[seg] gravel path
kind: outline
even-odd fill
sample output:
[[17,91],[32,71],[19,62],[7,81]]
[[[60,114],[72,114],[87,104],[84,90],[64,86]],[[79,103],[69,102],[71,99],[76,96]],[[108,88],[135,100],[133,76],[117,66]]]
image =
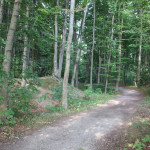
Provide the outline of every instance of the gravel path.
[[91,110],[76,114],[59,120],[51,125],[33,133],[19,140],[15,143],[10,145],[4,145],[0,147],[0,150],[95,150],[95,141],[99,140],[112,131],[118,128],[130,119],[135,113],[140,101],[142,100],[142,94],[136,90],[132,89],[120,88],[122,95],[121,95],[110,101],[106,104],[97,107]]

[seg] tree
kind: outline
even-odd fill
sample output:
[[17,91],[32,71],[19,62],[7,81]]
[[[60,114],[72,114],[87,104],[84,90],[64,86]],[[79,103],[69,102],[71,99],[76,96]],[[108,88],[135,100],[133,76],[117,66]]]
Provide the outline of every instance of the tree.
[[[22,0],[15,0],[14,5],[11,21],[10,26],[8,31],[6,43],[7,43],[5,47],[5,51],[3,65],[3,69],[9,77],[10,73],[11,57],[12,48],[13,48],[14,37],[17,25],[17,23],[19,15],[20,7]],[[4,93],[4,103],[6,107],[8,104],[8,100],[7,102],[8,96],[8,94],[6,90],[5,91],[5,87],[8,87],[8,81],[6,77],[4,80],[4,85],[3,89]]]
[[66,63],[64,76],[63,85],[62,100],[62,107],[65,109],[67,109],[68,105],[67,104],[67,100],[68,84],[69,73],[70,67],[70,55],[71,45],[73,34],[73,28],[74,18],[74,14],[75,0],[71,0],[70,13],[70,19],[69,28],[69,32],[67,44],[66,57]]
[[[23,76],[22,83],[22,87],[26,87],[26,82],[25,78],[27,69],[28,68],[29,60],[29,46],[27,33],[24,38],[24,46],[23,59],[23,63],[22,76]],[[28,20],[29,17],[29,6],[27,6],[26,11],[26,16]],[[28,21],[26,21],[26,26],[25,24],[26,33],[28,29]]]
[[[56,11],[55,18],[55,38],[54,51],[54,74],[57,78],[58,74],[58,66],[57,59],[58,55],[57,57],[58,53],[58,24],[57,20],[58,16]],[[59,6],[59,0],[57,0],[57,9]]]
[[[81,54],[81,48],[78,48],[78,49],[75,62],[74,65],[72,78],[71,83],[73,87],[74,85],[74,83],[75,77],[77,73],[77,69],[78,67]],[[88,2],[87,2],[84,12],[84,14],[81,27],[81,33],[79,39],[79,46],[81,47],[82,42],[83,38],[85,24],[87,12],[88,10]]]
[[[118,14],[119,19],[118,17],[120,27],[119,34],[119,39],[118,54],[119,63],[118,66],[118,72],[116,84],[116,89],[114,90],[118,91],[119,89],[120,78],[121,72],[121,62],[122,48],[122,35],[123,21],[123,15],[121,20],[120,11],[120,4],[119,6],[119,16]],[[123,10],[124,8],[124,1],[123,3]]]
[[93,27],[93,43],[91,53],[91,64],[90,77],[90,84],[92,88],[93,80],[92,82],[93,78],[93,54],[95,43],[95,0],[94,2],[94,13],[93,11],[94,16]]
[[63,63],[63,59],[65,47],[66,42],[67,28],[67,12],[68,4],[68,0],[66,0],[65,10],[66,9],[64,12],[64,22],[63,29],[62,38],[62,42],[60,51],[59,56],[59,64],[58,73],[58,77],[61,78],[62,68]]
[[0,24],[2,24],[3,16],[3,12],[4,0],[1,0],[0,5]]
[[140,80],[141,76],[140,78],[141,70],[141,62],[142,48],[142,37],[143,39],[142,32],[143,24],[142,17],[143,11],[141,7],[140,12],[140,38],[139,51],[138,64],[138,72],[137,81],[137,85],[140,86],[140,82],[141,78]]

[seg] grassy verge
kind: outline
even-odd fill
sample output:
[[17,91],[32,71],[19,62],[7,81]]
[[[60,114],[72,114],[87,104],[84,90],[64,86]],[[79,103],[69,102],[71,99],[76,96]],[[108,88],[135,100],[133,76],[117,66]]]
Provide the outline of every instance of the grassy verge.
[[143,87],[139,89],[143,91],[144,91],[147,96],[146,96],[144,101],[141,104],[141,105],[138,110],[138,115],[134,118],[133,122],[129,124],[129,126],[124,134],[124,137],[126,142],[124,143],[123,144],[124,150],[146,150],[150,149],[150,88]]

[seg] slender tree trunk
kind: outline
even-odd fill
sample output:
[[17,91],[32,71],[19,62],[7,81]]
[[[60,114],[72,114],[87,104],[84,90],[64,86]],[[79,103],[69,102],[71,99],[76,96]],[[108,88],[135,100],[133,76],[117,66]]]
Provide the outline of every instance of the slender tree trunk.
[[87,64],[86,65],[85,78],[85,82],[83,83],[87,84],[89,79],[89,56],[87,54],[86,58]]
[[[120,78],[121,72],[121,61],[122,47],[122,30],[123,26],[122,28],[123,24],[123,15],[122,17],[121,24],[119,36],[119,47],[118,48],[119,54],[118,58],[119,57],[118,71],[118,73],[116,85],[116,89],[114,90],[118,91],[119,89]],[[120,6],[119,8],[119,25],[120,23]],[[124,8],[124,1],[123,3],[123,10]]]
[[141,24],[140,29],[141,33],[140,34],[140,38],[139,51],[138,64],[138,74],[137,81],[137,85],[140,86],[140,82],[141,76],[140,78],[141,70],[141,61],[142,47],[142,37],[143,39],[142,32],[143,25],[142,21],[142,17],[143,11],[141,7],[140,14],[140,19],[141,17],[140,22]]
[[[63,30],[62,45],[60,50],[59,57],[59,64],[58,73],[58,77],[61,78],[62,67],[63,63],[63,59],[65,47],[66,42],[67,28],[67,11],[65,11],[65,15],[63,29]],[[66,10],[68,7],[68,0],[66,0]]]
[[111,53],[110,51],[108,58],[108,64],[106,68],[106,75],[105,88],[105,93],[107,93],[108,84],[108,80],[110,67]]
[[[79,48],[77,52],[76,59],[74,66],[72,78],[71,84],[73,85],[71,86],[74,86],[74,82],[76,74],[77,66],[78,64],[79,66],[79,62],[81,54],[81,48]],[[79,45],[81,45],[84,31],[86,17],[88,8],[88,3],[85,8],[84,13],[82,24],[81,30],[81,34],[79,40],[80,38]]]
[[108,59],[107,71],[105,72],[107,72],[105,84],[105,93],[107,93],[108,81],[109,74],[110,62],[111,56],[113,45],[114,31],[114,26],[115,12],[116,8],[118,1],[119,0],[116,0],[115,7],[115,9],[112,16],[112,21],[111,34],[111,39],[110,50],[109,54]]
[[79,69],[79,64],[77,65],[76,74],[76,80],[75,78],[76,83],[76,87],[78,87],[78,81],[79,83],[78,79]]
[[98,70],[97,83],[100,84],[100,78],[101,66],[102,59],[100,55],[100,49],[99,51],[99,59]]
[[67,101],[68,85],[69,72],[70,68],[70,56],[71,46],[73,34],[73,28],[74,18],[74,14],[75,0],[71,0],[70,13],[70,19],[69,28],[69,32],[67,44],[66,57],[66,63],[64,77],[63,84],[62,99],[62,107],[65,109],[69,108],[68,107]]
[[148,63],[148,55],[149,57],[148,52],[146,49],[145,59],[144,66],[147,67]]
[[[25,74],[27,67],[28,69],[29,59],[28,61],[29,55],[29,49],[28,38],[27,33],[24,38],[24,46],[23,59],[23,63],[22,76],[23,76],[22,83],[22,87],[26,87],[26,79],[25,81],[26,72]],[[26,16],[28,20],[29,17],[29,8],[27,5],[26,12]],[[27,31],[28,29],[28,21],[27,20],[25,27]]]
[[[4,0],[1,0],[0,5],[0,24],[2,24],[3,20],[3,12]],[[1,44],[0,49],[0,54],[3,54],[3,48]],[[1,28],[0,30],[1,32]]]
[[2,24],[3,18],[3,12],[4,0],[1,0],[0,5],[0,24]]
[[[11,54],[13,46],[13,42],[16,29],[17,25],[18,18],[19,14],[20,7],[22,0],[15,0],[14,5],[11,21],[10,26],[8,31],[6,43],[7,43],[5,47],[5,51],[4,58],[5,56],[3,63],[3,70],[7,73],[8,77],[10,74],[11,58]],[[4,80],[3,94],[4,92],[4,105],[7,106],[8,106],[8,93],[5,89],[5,87],[8,87],[8,80],[6,77]]]
[[94,13],[93,11],[94,15],[93,28],[93,43],[91,53],[91,64],[90,77],[90,84],[92,87],[93,81],[93,55],[95,43],[95,0],[94,3]]
[[[56,12],[55,17],[55,38],[54,51],[54,74],[57,78],[58,74],[58,65],[57,61],[58,51],[58,24],[57,20],[58,16]],[[59,5],[59,0],[57,0],[57,8]]]

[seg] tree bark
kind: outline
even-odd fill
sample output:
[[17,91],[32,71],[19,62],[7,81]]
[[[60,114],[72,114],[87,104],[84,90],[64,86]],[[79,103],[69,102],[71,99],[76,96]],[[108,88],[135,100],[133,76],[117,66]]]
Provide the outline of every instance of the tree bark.
[[[22,87],[26,87],[26,79],[25,81],[26,72],[25,74],[27,67],[28,69],[29,57],[29,49],[28,38],[27,33],[24,38],[24,46],[23,59],[23,63],[22,76],[23,76],[22,83]],[[29,17],[29,8],[27,5],[26,12],[26,16],[28,20]],[[26,21],[25,29],[28,30],[28,21]]]
[[93,28],[93,43],[91,53],[91,64],[90,77],[90,84],[92,88],[93,80],[93,55],[95,43],[95,0],[94,2],[94,13],[93,11],[94,15]]
[[2,24],[3,18],[3,12],[4,0],[1,0],[0,5],[0,24]]
[[[56,12],[55,17],[55,38],[54,51],[54,76],[56,76],[57,78],[58,74],[58,65],[57,61],[58,49],[58,24],[57,20],[58,16]],[[57,0],[57,8],[59,5],[59,0]]]
[[[13,42],[16,29],[17,25],[18,18],[20,9],[20,7],[22,0],[15,0],[14,5],[11,21],[10,26],[8,31],[6,43],[7,43],[5,47],[5,51],[3,65],[3,69],[9,77],[10,73],[11,59],[11,54],[13,46]],[[4,89],[8,87],[8,80],[6,77],[4,80],[3,94],[4,92],[4,105],[7,106],[8,106],[8,92]]]
[[100,49],[99,51],[99,59],[98,70],[97,83],[100,84],[100,78],[101,66],[102,59],[100,55]]
[[106,77],[105,86],[105,93],[107,93],[108,81],[109,71],[110,67],[110,63],[111,55],[113,46],[112,42],[113,44],[114,32],[114,26],[115,12],[116,8],[118,1],[119,0],[116,0],[115,7],[115,9],[112,16],[112,22],[111,33],[111,37],[110,50],[108,57],[108,62],[107,69],[106,73],[107,73]]
[[[118,56],[119,58],[118,71],[117,79],[116,86],[115,90],[118,91],[119,89],[120,78],[121,72],[121,61],[122,47],[122,30],[123,26],[122,28],[123,24],[123,20],[124,21],[122,16],[120,31],[119,36],[119,44],[118,49],[119,55]],[[119,8],[119,25],[120,23],[120,6]],[[123,10],[124,8],[124,1],[123,3]]]
[[[78,64],[79,66],[79,61],[81,54],[81,48],[79,48],[77,52],[76,59],[74,66],[72,78],[72,79],[71,83],[73,87],[74,86],[74,82],[76,74],[77,66]],[[81,30],[81,34],[79,40],[80,38],[79,45],[81,45],[83,37],[84,30],[86,17],[88,8],[88,3],[85,8],[83,19],[82,24]]]
[[[67,11],[65,11],[64,19],[63,32],[62,43],[59,55],[59,63],[58,74],[58,78],[61,78],[62,67],[63,63],[63,59],[65,47],[66,42],[67,28]],[[66,0],[66,10],[68,7],[68,0]]]
[[74,14],[75,0],[71,0],[70,13],[70,19],[69,28],[69,32],[67,44],[66,57],[66,63],[64,77],[63,84],[62,99],[62,107],[65,109],[69,108],[68,107],[67,99],[68,87],[69,69],[70,71],[70,56],[71,46],[73,34],[73,28],[74,18]]
[[140,28],[140,33],[141,31],[140,35],[140,39],[139,50],[138,65],[138,71],[137,82],[138,88],[140,85],[141,76],[140,78],[141,71],[141,61],[142,47],[142,38],[143,38],[142,34],[143,24],[142,17],[143,11],[141,7],[140,14],[140,25],[141,23]]

